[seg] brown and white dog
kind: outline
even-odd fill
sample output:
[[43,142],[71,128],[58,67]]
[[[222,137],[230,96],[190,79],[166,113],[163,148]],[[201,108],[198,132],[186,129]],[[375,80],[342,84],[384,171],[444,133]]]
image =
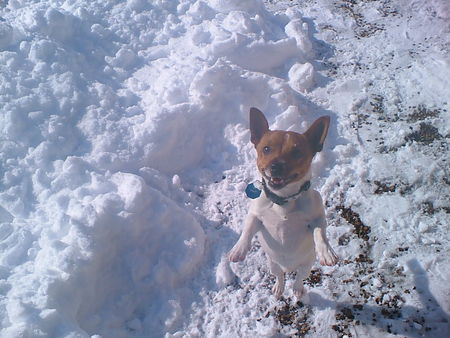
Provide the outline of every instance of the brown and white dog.
[[270,270],[277,278],[272,292],[278,299],[283,294],[286,272],[297,271],[293,289],[295,295],[299,300],[304,293],[303,280],[308,276],[317,254],[321,265],[335,265],[339,259],[329,244],[326,235],[326,223],[323,203],[319,192],[309,189],[311,177],[311,166],[314,155],[322,149],[328,130],[330,118],[326,116],[318,118],[304,134],[289,131],[271,130],[263,113],[254,107],[250,109],[250,121],[251,141],[257,150],[257,165],[262,177],[262,186],[260,196],[252,200],[249,212],[246,219],[241,236],[229,253],[229,259],[233,262],[243,261],[250,248],[252,238],[256,234],[268,259]]

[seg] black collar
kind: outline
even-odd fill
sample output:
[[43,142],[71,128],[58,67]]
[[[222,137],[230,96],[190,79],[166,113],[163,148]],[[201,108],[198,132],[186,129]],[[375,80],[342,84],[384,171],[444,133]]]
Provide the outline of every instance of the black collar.
[[278,205],[283,205],[287,203],[290,199],[293,199],[299,195],[303,192],[308,190],[309,189],[311,184],[310,181],[306,181],[301,187],[298,192],[292,195],[286,197],[282,197],[277,195],[268,188],[264,178],[263,177],[262,182],[263,188],[266,195],[272,202]]

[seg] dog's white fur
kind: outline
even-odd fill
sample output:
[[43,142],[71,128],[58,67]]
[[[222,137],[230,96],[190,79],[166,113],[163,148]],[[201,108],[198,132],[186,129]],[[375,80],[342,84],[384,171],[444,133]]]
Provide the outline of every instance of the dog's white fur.
[[[271,273],[277,277],[273,290],[274,295],[278,298],[283,294],[285,283],[284,272],[297,271],[293,289],[295,295],[299,300],[304,293],[303,280],[308,276],[317,255],[321,264],[326,265],[334,265],[338,260],[337,256],[329,244],[326,235],[326,224],[325,213],[321,196],[316,190],[309,189],[301,194],[296,198],[281,206],[273,203],[262,190],[260,197],[251,201],[251,205],[240,238],[229,253],[229,259],[233,262],[242,261],[245,257],[250,248],[252,239],[256,234],[267,257]],[[289,184],[283,188],[274,192],[279,196],[286,197],[296,193],[304,183],[311,179],[311,169],[301,180]]]

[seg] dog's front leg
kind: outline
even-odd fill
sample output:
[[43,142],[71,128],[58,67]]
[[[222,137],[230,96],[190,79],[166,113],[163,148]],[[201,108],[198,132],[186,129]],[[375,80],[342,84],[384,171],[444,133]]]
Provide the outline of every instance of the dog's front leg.
[[334,251],[329,244],[326,235],[326,221],[324,216],[320,216],[315,222],[315,226],[313,231],[313,235],[315,246],[315,248],[320,264],[330,266],[334,265],[338,262],[338,257]]
[[260,220],[253,214],[249,213],[246,218],[243,230],[240,237],[238,241],[230,251],[229,256],[230,261],[235,262],[242,261],[245,257],[250,248],[252,237],[259,231],[262,224]]

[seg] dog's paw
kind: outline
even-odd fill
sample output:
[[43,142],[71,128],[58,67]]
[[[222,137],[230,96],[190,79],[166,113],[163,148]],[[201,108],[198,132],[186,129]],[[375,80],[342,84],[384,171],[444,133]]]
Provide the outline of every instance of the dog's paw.
[[284,291],[284,286],[285,288],[284,282],[277,280],[274,285],[272,289],[272,291],[276,299],[280,299]]
[[318,258],[321,265],[325,265],[330,266],[335,265],[338,261],[338,257],[334,251],[330,246],[326,245],[319,248],[318,247],[317,254]]
[[245,257],[249,250],[249,247],[238,242],[230,251],[228,255],[230,261],[233,262],[238,262],[244,260]]
[[306,294],[306,291],[303,285],[299,285],[301,286],[294,286],[293,291],[294,294],[298,302],[299,301],[300,301],[302,297]]

